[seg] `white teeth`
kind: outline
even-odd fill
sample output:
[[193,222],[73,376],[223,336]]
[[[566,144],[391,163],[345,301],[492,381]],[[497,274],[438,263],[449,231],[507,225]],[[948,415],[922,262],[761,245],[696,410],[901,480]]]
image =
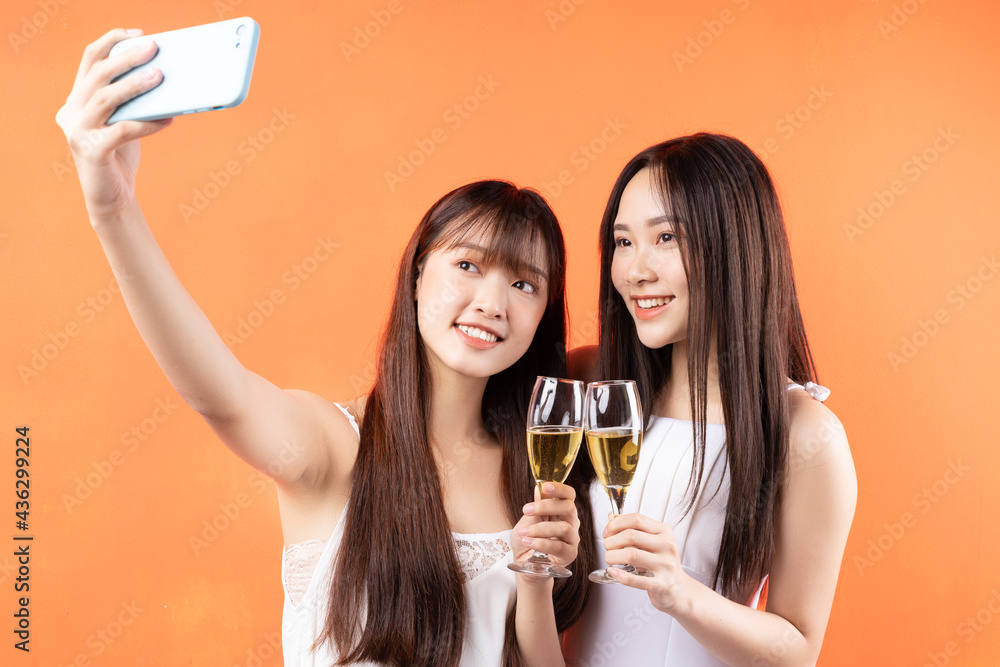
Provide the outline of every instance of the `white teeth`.
[[674,299],[672,296],[667,298],[640,299],[636,299],[636,302],[640,308],[647,309],[665,305]]
[[457,328],[471,337],[480,339],[487,342],[497,342],[499,337],[475,327],[471,327],[464,325],[458,325]]

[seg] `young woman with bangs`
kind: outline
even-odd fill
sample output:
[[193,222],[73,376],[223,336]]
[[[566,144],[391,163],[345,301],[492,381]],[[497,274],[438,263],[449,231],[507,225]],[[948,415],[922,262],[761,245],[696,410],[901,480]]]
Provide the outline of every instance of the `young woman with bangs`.
[[[405,249],[371,394],[340,406],[308,392],[282,390],[242,366],[174,275],[141,211],[134,190],[140,138],[164,129],[171,121],[104,123],[119,104],[158,84],[161,76],[130,75],[113,84],[114,77],[152,58],[153,48],[141,48],[108,58],[111,46],[127,34],[115,29],[87,48],[73,90],[56,117],[73,151],[89,215],[140,334],[175,388],[239,457],[275,479],[285,544],[281,569],[284,589],[283,648],[286,665],[368,664],[446,666],[563,664],[558,634],[578,619],[585,602],[594,541],[584,485],[579,500],[572,485],[547,483],[545,499],[534,497],[525,441],[526,413],[536,375],[565,376],[565,263],[563,237],[553,214],[539,194],[497,180],[474,183],[445,194],[424,216]],[[514,574],[504,565],[528,558],[541,545],[557,564],[575,563],[576,576],[554,585],[552,580]]]
[[[845,433],[835,415],[821,403],[830,392],[814,383],[816,376],[795,291],[790,253],[777,195],[765,166],[744,144],[728,136],[704,133],[663,142],[640,153],[626,165],[614,186],[601,223],[600,337],[598,347],[573,351],[571,372],[582,377],[635,379],[649,421],[622,516],[610,518],[595,510],[599,563],[636,566],[644,577],[609,568],[620,585],[595,586],[586,611],[566,642],[580,665],[682,665],[689,667],[724,665],[809,665],[817,662],[856,502],[856,477]],[[603,489],[594,481],[590,490],[595,508],[607,505]]]

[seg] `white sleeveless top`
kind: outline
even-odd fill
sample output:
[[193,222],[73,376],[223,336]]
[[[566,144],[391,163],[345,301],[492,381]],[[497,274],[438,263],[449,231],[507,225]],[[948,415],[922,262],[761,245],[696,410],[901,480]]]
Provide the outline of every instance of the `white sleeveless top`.
[[[452,534],[465,581],[464,587],[467,600],[466,633],[460,667],[497,666],[501,664],[506,618],[514,600],[516,589],[515,574],[505,566],[513,561],[509,530],[490,534]],[[284,594],[282,637],[284,663],[286,667],[329,667],[336,662],[336,655],[328,643],[313,652],[312,645],[325,623],[332,572],[343,534],[346,513],[346,507],[331,535],[326,541],[314,540],[286,546],[283,552],[282,579]],[[337,405],[345,414],[358,433],[358,426],[352,415],[342,406]]]
[[[684,572],[711,588],[720,548],[729,491],[724,425],[707,424],[703,474],[695,505],[687,514],[689,480],[694,461],[693,422],[653,416],[643,438],[636,470],[623,509],[625,514],[637,512],[671,526]],[[610,665],[708,667],[725,667],[725,663],[717,659],[669,615],[654,608],[646,592],[621,585],[596,585],[592,586],[587,608],[568,638],[567,655],[579,657],[578,667],[597,667]],[[603,487],[595,480],[590,489],[597,542],[598,567],[606,567],[604,544],[600,537],[606,527],[611,504]],[[808,382],[804,389],[820,402],[828,397],[829,389]],[[756,608],[764,582],[749,603]],[[803,385],[789,384],[789,389]]]

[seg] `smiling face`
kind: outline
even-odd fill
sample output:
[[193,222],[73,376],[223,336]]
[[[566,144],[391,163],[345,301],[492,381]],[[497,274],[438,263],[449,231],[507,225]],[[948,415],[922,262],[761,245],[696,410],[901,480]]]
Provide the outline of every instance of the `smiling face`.
[[416,284],[417,326],[431,366],[442,366],[467,377],[487,378],[510,367],[527,351],[548,304],[548,284],[542,241],[538,241],[531,256],[511,267],[492,260],[485,253],[488,243],[474,237],[458,242],[450,242],[428,253],[424,260]]
[[649,168],[640,171],[631,179],[623,191],[613,229],[615,247],[611,267],[612,282],[633,318],[640,341],[647,347],[656,349],[686,339],[689,306],[688,283],[677,235],[678,229],[675,221],[667,212],[651,179]]

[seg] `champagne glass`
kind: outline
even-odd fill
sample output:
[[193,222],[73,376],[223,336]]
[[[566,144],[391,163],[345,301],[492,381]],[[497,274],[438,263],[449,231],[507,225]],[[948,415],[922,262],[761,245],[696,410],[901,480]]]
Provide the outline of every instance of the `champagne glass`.
[[[581,422],[582,418],[584,387],[583,382],[558,378],[539,376],[536,381],[529,406],[527,424],[527,446],[532,473],[540,492],[543,483],[549,481],[563,483],[570,472],[579,450],[583,434]],[[572,576],[570,570],[555,563],[544,553],[536,550],[530,558],[521,563],[511,563],[507,566],[514,571],[537,576],[562,578]]]
[[[589,454],[598,479],[605,489],[611,502],[615,516],[622,515],[626,495],[632,480],[637,463],[643,435],[643,417],[635,382],[621,380],[589,383],[585,399],[584,426]],[[589,580],[607,585],[619,583],[607,572],[612,567],[644,577],[649,575],[631,565],[613,565],[606,570],[597,570],[589,574]]]

